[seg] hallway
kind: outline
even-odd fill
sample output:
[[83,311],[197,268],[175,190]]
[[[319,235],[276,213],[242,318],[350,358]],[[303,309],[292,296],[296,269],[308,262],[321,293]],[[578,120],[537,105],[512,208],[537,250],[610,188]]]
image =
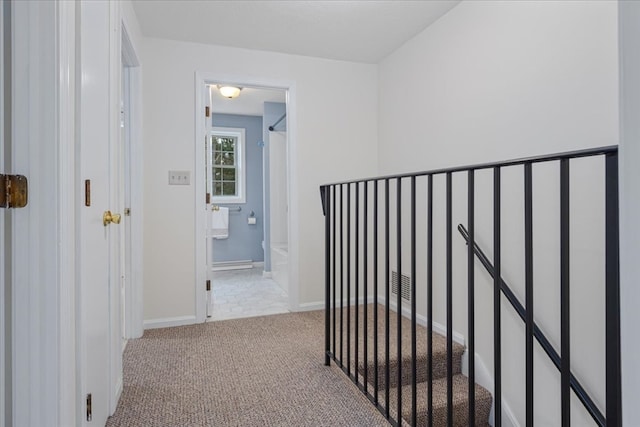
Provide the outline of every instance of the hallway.
[[323,310],[215,322],[179,327],[147,330],[142,338],[130,340],[124,353],[124,389],[115,414],[107,422],[108,427],[150,427],[305,426],[326,426],[381,427],[389,425],[384,418],[334,363],[329,367],[323,366]]

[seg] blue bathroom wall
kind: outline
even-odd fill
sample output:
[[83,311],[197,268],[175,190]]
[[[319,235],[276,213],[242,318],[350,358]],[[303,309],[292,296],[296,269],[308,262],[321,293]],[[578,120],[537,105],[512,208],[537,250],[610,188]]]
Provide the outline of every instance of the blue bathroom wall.
[[[215,240],[213,252],[213,262],[248,260],[259,262],[264,261],[264,252],[262,246],[264,231],[263,198],[263,150],[261,142],[263,141],[263,118],[258,116],[251,116],[224,114],[212,114],[213,127],[245,128],[246,146],[246,204],[219,204],[219,206],[226,206],[231,208],[239,206],[243,209],[239,212],[229,211],[229,238],[222,240]],[[251,211],[255,213],[257,224],[253,225],[248,225],[248,218]]]
[[[268,183],[269,171],[269,164],[270,166],[268,152],[270,133],[268,128],[280,119],[286,112],[286,103],[264,102],[263,127],[263,140],[265,144],[264,150],[263,171],[266,183]],[[270,190],[269,185],[264,185],[264,208],[265,212],[270,212]],[[271,271],[271,254],[269,250],[265,250],[264,257],[264,271]],[[264,234],[265,248],[269,248],[271,239],[269,223],[266,221]],[[280,131],[286,130],[286,117],[274,129]]]

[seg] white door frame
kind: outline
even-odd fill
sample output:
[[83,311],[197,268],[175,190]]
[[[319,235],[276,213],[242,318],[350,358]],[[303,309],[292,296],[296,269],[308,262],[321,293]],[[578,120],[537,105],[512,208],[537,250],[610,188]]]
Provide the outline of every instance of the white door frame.
[[620,179],[620,280],[621,326],[622,397],[623,425],[635,425],[640,417],[640,407],[637,403],[637,397],[640,392],[640,367],[637,357],[640,347],[640,339],[637,331],[640,314],[638,310],[640,295],[638,284],[640,269],[638,262],[640,251],[638,217],[640,213],[640,206],[638,186],[638,163],[640,159],[640,126],[638,122],[640,115],[640,43],[638,39],[640,32],[640,5],[636,2],[622,2],[618,2],[620,89],[620,136],[619,157]]
[[76,424],[79,407],[77,380],[78,367],[77,360],[77,304],[76,225],[77,197],[76,130],[76,33],[76,6],[71,2],[56,2],[58,9],[58,38],[59,84],[58,117],[59,123],[58,132],[59,162],[57,190],[60,200],[59,213],[60,235],[59,257],[60,267],[60,333],[59,344],[60,364],[59,368],[60,382],[59,386],[60,396],[59,400],[60,408],[58,424],[71,426]]
[[75,391],[75,239],[73,231],[75,147],[73,119],[62,106],[73,105],[73,76],[74,38],[75,7],[65,2],[18,2],[12,2],[12,42],[13,46],[12,83],[15,95],[12,101],[12,143],[11,152],[12,173],[26,175],[29,181],[29,202],[27,208],[11,210],[12,256],[12,389],[13,393],[12,424],[18,426],[44,426],[71,425],[68,420],[75,420],[75,413],[69,413],[76,400]]
[[206,232],[204,170],[204,162],[201,157],[203,140],[206,134],[206,124],[204,114],[204,108],[206,104],[203,93],[203,86],[208,83],[228,84],[243,87],[260,87],[287,90],[287,109],[288,153],[289,211],[289,261],[288,265],[289,283],[289,307],[291,311],[299,311],[299,296],[298,263],[299,229],[298,184],[292,177],[297,176],[297,122],[296,85],[294,81],[286,81],[234,75],[222,75],[217,73],[196,71],[195,76],[195,146],[194,173],[195,207],[195,294],[196,322],[204,322],[206,318],[206,300],[207,294],[205,284],[207,275],[205,237]]
[[[5,229],[5,209],[0,209],[0,245],[0,427],[6,427],[6,419],[10,414],[6,413],[5,404],[7,386],[5,378],[5,374],[7,370],[5,354],[5,327],[7,329],[5,305],[5,294],[6,288],[11,282],[7,276],[5,253],[5,245],[9,244]],[[5,3],[0,3],[0,46],[0,87],[0,105],[2,105],[0,116],[0,173],[7,173],[8,169],[5,163],[5,113],[9,111],[6,107],[4,93],[5,81],[4,68],[10,64],[4,63],[4,48],[5,32],[9,32],[10,28],[4,25],[4,15]]]
[[[110,180],[110,206],[114,213],[124,214],[124,186],[122,169],[123,151],[123,144],[120,128],[120,115],[122,60],[122,29],[121,6],[120,2],[109,2],[109,72],[109,106]],[[110,244],[109,317],[110,352],[109,363],[110,367],[109,380],[109,415],[114,413],[123,388],[122,348],[121,305],[122,263],[123,225],[115,228],[111,234]]]
[[130,269],[125,292],[125,339],[141,337],[144,331],[143,318],[143,193],[142,185],[143,179],[142,128],[142,108],[141,70],[139,58],[133,45],[124,21],[122,21],[122,55],[126,73],[123,77],[126,81],[128,88],[128,114],[125,118],[129,150],[123,154],[128,157],[129,172],[125,179],[129,181],[129,206],[132,215],[124,219],[129,225],[130,232],[125,236],[126,242],[130,251],[127,255]]

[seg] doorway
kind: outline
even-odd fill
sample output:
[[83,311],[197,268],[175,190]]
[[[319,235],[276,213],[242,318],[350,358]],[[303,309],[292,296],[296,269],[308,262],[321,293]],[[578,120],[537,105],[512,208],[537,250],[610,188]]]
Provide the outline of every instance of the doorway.
[[202,158],[196,158],[196,195],[198,183],[204,181],[203,190],[202,221],[196,220],[196,241],[203,240],[200,251],[196,242],[196,253],[204,256],[202,277],[209,283],[208,291],[198,294],[198,308],[204,308],[201,319],[215,320],[287,312],[297,298],[297,289],[289,289],[289,265],[280,258],[274,263],[274,249],[271,238],[275,229],[278,237],[279,251],[286,253],[286,238],[289,234],[289,146],[291,142],[287,130],[290,93],[287,85],[235,84],[240,90],[239,96],[229,99],[220,94],[220,88],[229,82],[211,78],[201,78],[198,88],[203,114],[199,130],[206,147],[196,148],[196,153],[205,153]]

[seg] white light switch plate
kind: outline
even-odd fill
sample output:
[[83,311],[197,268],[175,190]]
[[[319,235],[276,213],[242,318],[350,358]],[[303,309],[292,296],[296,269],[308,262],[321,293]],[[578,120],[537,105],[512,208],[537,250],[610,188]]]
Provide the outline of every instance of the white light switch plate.
[[169,185],[190,185],[190,171],[169,171]]

